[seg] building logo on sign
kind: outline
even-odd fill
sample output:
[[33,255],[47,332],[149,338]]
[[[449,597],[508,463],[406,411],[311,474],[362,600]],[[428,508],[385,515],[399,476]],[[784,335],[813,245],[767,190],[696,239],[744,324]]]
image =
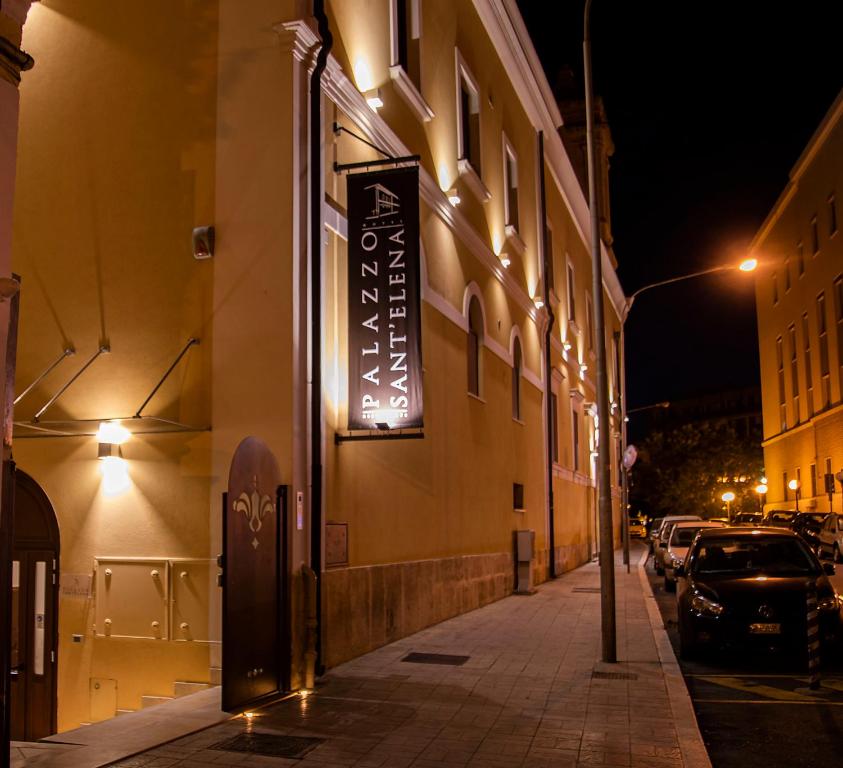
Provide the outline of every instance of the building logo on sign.
[[418,189],[418,169],[414,167],[348,176],[349,231],[349,428],[358,429],[422,427],[421,334],[420,321]]

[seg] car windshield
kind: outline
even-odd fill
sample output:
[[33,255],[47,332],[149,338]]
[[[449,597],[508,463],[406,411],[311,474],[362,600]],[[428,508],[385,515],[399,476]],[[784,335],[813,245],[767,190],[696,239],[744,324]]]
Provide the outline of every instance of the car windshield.
[[795,575],[816,573],[817,569],[809,553],[799,539],[754,537],[719,538],[702,542],[697,550],[693,570],[698,574],[734,573],[743,574]]
[[701,527],[692,527],[684,528],[675,527],[670,540],[670,546],[688,547]]

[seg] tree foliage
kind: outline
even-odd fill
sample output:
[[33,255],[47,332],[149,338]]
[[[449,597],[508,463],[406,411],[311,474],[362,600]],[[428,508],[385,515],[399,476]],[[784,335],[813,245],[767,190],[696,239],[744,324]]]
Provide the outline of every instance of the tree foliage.
[[741,438],[729,423],[704,422],[684,425],[671,430],[651,432],[639,448],[639,459],[632,471],[630,495],[633,504],[648,509],[653,517],[671,514],[696,514],[706,517],[725,516],[726,508],[720,496],[729,489],[735,493],[736,499],[731,505],[732,512],[758,510],[759,502],[754,489],[762,473],[763,455],[760,445],[750,438]]

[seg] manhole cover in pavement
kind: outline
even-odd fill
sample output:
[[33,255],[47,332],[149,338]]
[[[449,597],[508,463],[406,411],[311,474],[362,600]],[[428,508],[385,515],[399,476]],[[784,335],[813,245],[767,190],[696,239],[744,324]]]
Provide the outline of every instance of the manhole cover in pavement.
[[456,666],[461,666],[470,658],[469,656],[453,655],[433,653],[429,653],[411,652],[400,661],[405,662],[427,664],[436,664]]
[[236,736],[210,746],[210,749],[225,751],[245,753],[276,757],[291,758],[301,758],[317,746],[325,741],[324,739],[309,737],[300,737],[262,733],[241,733]]
[[619,680],[638,680],[638,675],[634,673],[620,672],[610,672],[592,671],[592,679]]
[[571,592],[588,593],[598,593],[601,591],[600,587],[574,587]]

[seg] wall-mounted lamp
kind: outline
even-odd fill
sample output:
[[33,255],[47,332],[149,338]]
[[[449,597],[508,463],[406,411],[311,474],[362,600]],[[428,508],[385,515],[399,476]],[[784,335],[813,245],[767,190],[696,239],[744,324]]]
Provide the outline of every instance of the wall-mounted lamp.
[[587,364],[581,364],[579,368],[580,370],[580,374],[583,378],[588,368]]
[[450,203],[454,206],[458,206],[461,202],[461,198],[458,191],[456,187],[453,187],[447,191],[447,196]]
[[384,105],[381,89],[379,88],[374,88],[363,93],[367,103],[372,109],[376,111]]
[[542,298],[540,297],[533,297],[533,302],[536,308],[540,309],[544,306],[544,302]]
[[565,352],[569,352],[572,347],[571,343],[569,341],[565,340],[564,342],[563,340],[563,348]]
[[500,262],[504,268],[508,268],[511,264],[511,260],[506,252],[502,252],[500,255]]
[[128,489],[131,484],[129,479],[127,463],[123,457],[120,446],[131,436],[130,431],[117,422],[101,422],[97,433],[98,447],[98,459],[100,459],[100,470],[103,477],[103,490],[106,495],[111,496],[119,494]]

